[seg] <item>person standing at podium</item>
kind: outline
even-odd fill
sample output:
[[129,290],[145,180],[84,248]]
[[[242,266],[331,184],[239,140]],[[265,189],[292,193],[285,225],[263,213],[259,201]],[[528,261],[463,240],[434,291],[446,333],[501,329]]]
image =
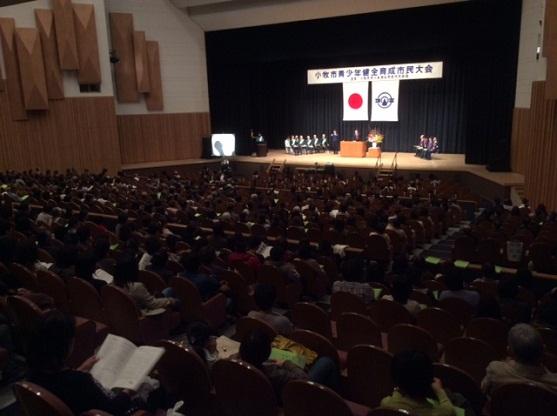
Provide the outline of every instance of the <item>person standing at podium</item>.
[[353,141],[361,141],[360,133],[359,133],[358,129],[355,129],[353,135]]
[[331,144],[334,154],[337,154],[339,150],[340,144],[340,137],[335,129],[334,128],[331,134],[330,133]]

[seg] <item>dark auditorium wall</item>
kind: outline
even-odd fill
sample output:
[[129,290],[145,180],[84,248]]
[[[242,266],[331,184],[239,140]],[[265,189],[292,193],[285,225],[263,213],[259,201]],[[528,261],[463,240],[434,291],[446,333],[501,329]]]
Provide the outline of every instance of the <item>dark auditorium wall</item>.
[[49,102],[49,112],[28,112],[26,121],[14,121],[7,110],[9,105],[6,91],[1,91],[0,96],[0,171],[7,170],[47,169],[63,171],[71,166],[79,171],[86,169],[97,172],[106,167],[112,175],[120,169],[120,153],[114,101],[113,97],[83,98],[68,98]]
[[[389,151],[411,151],[420,133],[439,136],[444,153],[466,153],[466,162],[485,164],[493,170],[508,170],[510,166],[510,146],[520,28],[521,0],[475,1],[386,12],[206,33],[206,43],[212,132],[235,132],[240,142],[245,142],[251,128],[261,131],[273,147],[282,147],[284,137],[289,134],[330,133],[332,128],[340,128],[341,135],[347,137],[355,127],[366,132],[369,127],[379,127],[385,134],[385,148]],[[421,62],[444,60],[444,79],[438,80],[400,81],[399,123],[342,122],[342,84],[307,86],[306,70],[312,68]]]

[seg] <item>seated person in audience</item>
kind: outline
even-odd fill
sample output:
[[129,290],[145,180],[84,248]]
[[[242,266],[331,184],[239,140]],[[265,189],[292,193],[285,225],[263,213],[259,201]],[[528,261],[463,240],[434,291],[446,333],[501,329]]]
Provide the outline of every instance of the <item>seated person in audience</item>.
[[176,275],[176,273],[169,269],[167,265],[169,259],[168,252],[163,249],[159,250],[152,256],[151,263],[146,269],[157,274],[166,282],[168,282],[170,278]]
[[519,288],[518,283],[515,278],[507,278],[500,281],[498,287],[498,300],[503,316],[512,323],[528,323],[531,319],[531,308],[529,304],[519,299],[518,300]]
[[147,239],[145,243],[145,251],[141,257],[139,261],[138,268],[140,270],[146,270],[149,265],[151,264],[151,260],[154,254],[159,250],[160,250],[161,246],[160,240],[156,237],[152,236]]
[[47,270],[52,266],[38,260],[38,252],[37,247],[34,241],[29,238],[21,240],[16,243],[14,261],[26,267],[32,271],[43,270]]
[[300,242],[298,250],[298,257],[314,271],[316,275],[317,279],[323,281],[324,285],[328,281],[327,276],[323,268],[313,256],[313,250],[310,244],[309,240],[304,240]]
[[352,258],[344,261],[341,266],[341,276],[342,280],[338,280],[333,283],[332,289],[332,293],[341,292],[347,292],[359,297],[367,304],[370,304],[374,299],[374,291],[370,284],[363,282],[364,277],[363,272],[364,266],[362,258]]
[[261,370],[271,383],[275,392],[278,401],[281,402],[282,392],[284,387],[288,382],[296,380],[309,380],[326,386],[335,390],[339,390],[340,378],[339,369],[335,362],[329,357],[321,357],[316,360],[307,372],[289,361],[276,361],[268,359],[271,353],[271,346],[272,340],[263,332],[256,330],[247,335],[242,341],[240,347],[240,359],[252,365]]
[[471,305],[476,310],[478,306],[480,298],[479,293],[475,291],[464,289],[464,280],[461,271],[454,267],[451,267],[445,277],[445,282],[448,288],[448,289],[441,292],[439,300],[442,300],[452,298],[457,298],[465,301]]
[[94,245],[94,254],[96,258],[96,267],[105,271],[110,274],[114,274],[115,261],[110,255],[110,241],[104,237],[100,237],[95,240]]
[[490,395],[500,386],[511,383],[533,383],[554,393],[557,393],[557,373],[550,373],[543,364],[544,348],[543,341],[538,331],[533,327],[527,324],[517,324],[510,329],[508,336],[508,347],[507,347],[509,358],[505,361],[494,361],[489,364],[486,371],[486,375],[481,384],[482,389],[485,394]]
[[444,389],[440,380],[434,377],[432,361],[425,353],[414,351],[403,351],[394,356],[391,367],[393,381],[395,385],[395,389],[392,395],[384,398],[381,402],[381,407],[406,410],[417,416],[455,416],[455,408]]
[[65,244],[60,250],[56,259],[56,263],[51,270],[57,274],[62,278],[71,277],[75,275],[75,264],[79,255],[76,245],[72,244]]
[[75,277],[82,279],[89,283],[99,291],[100,291],[102,287],[106,285],[105,281],[95,278],[95,273],[97,269],[96,262],[96,258],[94,254],[90,252],[86,252],[79,255],[76,263],[75,270]]
[[75,333],[75,321],[73,317],[66,315],[57,310],[50,310],[42,315],[37,322],[28,344],[27,355],[29,369],[28,380],[48,390],[62,400],[74,414],[78,415],[90,409],[97,409],[118,416],[126,414],[144,403],[132,401],[129,392],[125,390],[113,391],[107,391],[98,384],[89,373],[96,361],[95,356],[88,359],[76,370],[67,367],[65,363],[73,348]]
[[214,223],[213,228],[213,233],[206,238],[209,244],[215,251],[219,252],[222,248],[226,248],[228,244],[228,240],[225,233],[224,224],[219,221]]
[[124,254],[118,259],[115,270],[114,279],[114,285],[124,290],[135,302],[138,308],[146,314],[155,310],[170,308],[178,304],[178,300],[172,297],[172,292],[170,288],[163,290],[163,295],[167,296],[158,298],[153,296],[142,283],[137,281],[138,275],[138,266],[134,259]]
[[254,300],[259,310],[249,312],[248,316],[265,322],[271,326],[278,334],[288,337],[293,332],[294,328],[293,324],[287,317],[274,312],[273,309],[276,299],[276,290],[274,286],[264,283],[260,283],[255,286]]
[[199,321],[200,322],[194,322],[188,327],[187,338],[190,345],[209,368],[219,359],[219,354],[217,348],[216,338],[207,323]]
[[218,275],[224,271],[228,270],[227,265],[223,261],[218,258],[215,250],[210,246],[205,246],[200,248],[199,252],[200,264],[200,270],[205,273],[211,275]]
[[425,306],[412,299],[409,299],[409,297],[412,292],[412,286],[407,276],[402,275],[398,275],[393,278],[392,289],[392,295],[385,295],[381,298],[384,299],[394,301],[404,306],[412,315],[416,315],[420,311],[425,308]]
[[183,277],[191,281],[197,288],[204,302],[219,293],[219,291],[227,293],[230,289],[224,283],[220,282],[213,276],[200,272],[200,259],[198,253],[191,253],[183,255],[181,263],[184,268]]
[[228,263],[232,266],[237,263],[242,263],[244,264],[256,272],[259,270],[262,264],[259,257],[252,252],[248,252],[245,240],[243,237],[237,237],[234,242],[234,249],[228,257]]
[[48,203],[43,206],[43,207],[37,216],[36,221],[36,223],[40,226],[44,226],[48,229],[50,229],[53,223],[52,206]]
[[536,323],[538,326],[551,328],[552,329],[557,330],[557,294],[551,293],[545,300],[541,301],[536,314]]
[[286,250],[280,245],[275,245],[270,251],[270,255],[268,259],[266,259],[265,264],[273,266],[277,268],[288,280],[292,282],[300,280],[300,276],[294,265],[288,261],[285,261],[286,254]]

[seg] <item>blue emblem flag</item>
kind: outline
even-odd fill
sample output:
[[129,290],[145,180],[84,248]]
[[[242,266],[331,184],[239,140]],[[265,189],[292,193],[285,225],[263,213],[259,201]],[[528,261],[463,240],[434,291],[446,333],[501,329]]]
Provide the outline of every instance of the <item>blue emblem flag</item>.
[[399,82],[399,80],[376,80],[372,81],[371,107],[371,121],[398,121]]

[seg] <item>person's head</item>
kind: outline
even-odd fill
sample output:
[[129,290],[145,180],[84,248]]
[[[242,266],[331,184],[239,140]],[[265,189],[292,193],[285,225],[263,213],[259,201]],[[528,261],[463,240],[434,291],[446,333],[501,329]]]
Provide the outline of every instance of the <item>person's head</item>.
[[356,257],[343,261],[341,265],[341,274],[344,280],[354,282],[360,282],[363,280],[364,260],[360,257]]
[[544,347],[542,338],[537,330],[533,326],[526,324],[517,324],[510,329],[508,336],[508,351],[511,357],[517,361],[517,362],[529,365],[535,365],[540,364],[543,358]]
[[259,309],[266,312],[272,310],[277,296],[275,287],[273,285],[265,283],[261,283],[256,285],[254,296],[255,303]]
[[108,239],[104,237],[100,237],[95,240],[94,247],[94,252],[96,257],[100,260],[105,258],[109,255],[110,249],[110,243]]
[[434,378],[432,361],[425,353],[416,351],[403,351],[394,356],[391,366],[391,370],[394,383],[401,391],[403,395],[419,399],[423,399],[431,396],[432,390],[431,385]]
[[32,331],[27,348],[27,357],[29,368],[33,371],[41,372],[42,371],[58,371],[64,368],[65,362],[72,350],[75,333],[75,320],[72,315],[67,315],[58,310],[52,309],[42,314],[38,319]]
[[283,261],[285,252],[284,247],[278,245],[271,248],[270,253],[270,259],[273,261],[278,262]]
[[92,276],[96,269],[96,257],[90,252],[86,252],[79,255],[76,262],[75,267],[75,272],[76,276],[83,279],[88,280],[92,279]]
[[205,350],[210,350],[213,348],[210,344],[216,342],[211,329],[207,323],[199,321],[193,323],[188,327],[187,337],[190,344],[197,353],[205,362],[206,360]]
[[268,359],[271,352],[271,343],[272,341],[267,334],[259,330],[254,330],[246,335],[242,341],[240,347],[240,358],[244,361],[256,367],[260,368],[264,362]]
[[485,279],[492,280],[496,280],[499,278],[498,277],[495,266],[491,263],[484,263],[482,267],[482,275]]
[[201,262],[200,264],[200,257],[195,253],[187,253],[189,254],[184,254],[181,259],[181,263],[186,273],[198,273]]
[[114,282],[117,286],[122,287],[126,286],[130,283],[136,282],[138,277],[138,265],[134,257],[128,254],[122,254],[117,260],[114,272]]
[[445,277],[445,282],[449,290],[454,291],[462,290],[464,286],[464,280],[461,271],[454,267],[449,269]]
[[65,244],[58,253],[57,258],[57,266],[61,268],[67,268],[73,266],[76,262],[78,258],[78,254],[79,252],[76,246],[72,244]]
[[89,227],[84,225],[80,226],[79,226],[76,232],[79,242],[79,243],[83,244],[87,244],[88,243],[90,238],[91,238],[91,232]]
[[145,245],[145,249],[148,254],[152,256],[153,255],[161,248],[161,244],[158,238],[156,237],[150,237],[146,240]]
[[308,240],[301,242],[299,247],[298,254],[299,257],[304,260],[310,259],[312,256],[312,249]]
[[412,286],[408,278],[404,275],[398,275],[394,277],[392,285],[392,295],[394,300],[399,303],[403,305],[407,303],[409,297],[412,292]]
[[32,267],[38,258],[38,251],[36,246],[33,240],[29,239],[23,239],[17,242],[15,250],[15,261],[25,266]]
[[519,290],[518,282],[513,278],[506,278],[499,282],[498,287],[498,294],[501,298],[510,299],[514,299],[518,296]]
[[151,265],[156,268],[164,268],[166,265],[169,259],[167,251],[163,249],[161,249],[154,254],[151,260]]

